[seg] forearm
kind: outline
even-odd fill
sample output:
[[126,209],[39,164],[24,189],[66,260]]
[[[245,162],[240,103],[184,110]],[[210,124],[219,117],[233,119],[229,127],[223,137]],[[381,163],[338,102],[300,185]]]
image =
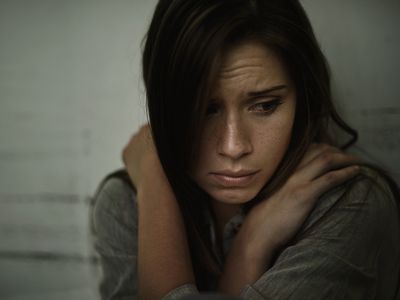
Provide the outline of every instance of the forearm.
[[271,265],[273,257],[277,248],[271,243],[260,245],[247,241],[247,235],[243,227],[240,232],[239,232],[234,241],[230,251],[226,259],[223,272],[219,282],[219,291],[222,293],[233,296],[239,296],[243,288],[248,284],[252,284],[257,281],[268,268]]
[[194,278],[184,224],[178,204],[172,191],[166,180],[160,180],[154,179],[150,182],[148,181],[143,183],[138,190],[139,215],[138,258],[139,299],[159,299],[173,289],[186,283],[194,283]]

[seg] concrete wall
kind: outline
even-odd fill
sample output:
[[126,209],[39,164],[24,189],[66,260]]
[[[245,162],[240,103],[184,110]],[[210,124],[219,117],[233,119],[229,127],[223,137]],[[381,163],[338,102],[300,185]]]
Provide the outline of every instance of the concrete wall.
[[140,41],[151,16],[155,1],[55,0],[12,0],[8,1],[0,0],[0,237],[0,299],[97,299],[96,289],[98,274],[91,258],[90,243],[88,232],[88,202],[98,183],[105,174],[122,165],[120,158],[121,149],[135,129],[145,121],[143,89],[140,84]]
[[[131,134],[145,121],[143,88],[140,81],[140,43],[156,1],[59,0],[0,0],[0,299],[98,299],[96,288],[99,274],[93,261],[88,230],[88,202],[102,176],[121,166],[120,152]],[[335,94],[340,109],[351,124],[360,130],[361,137],[360,144],[369,154],[370,159],[388,167],[400,182],[400,130],[399,71],[400,36],[396,30],[400,25],[400,3],[396,0],[355,0],[351,1],[303,0],[305,7],[309,13],[323,48],[331,63],[334,79]]]
[[382,166],[391,171],[396,180],[400,183],[400,94],[398,88],[400,81],[398,73],[400,66],[400,35],[398,29],[400,25],[400,2],[396,0],[390,0],[378,1],[374,0],[330,1],[302,0],[304,6],[309,14],[322,47],[331,65],[334,93],[339,109],[350,124],[359,131],[360,136],[358,152],[367,159]]

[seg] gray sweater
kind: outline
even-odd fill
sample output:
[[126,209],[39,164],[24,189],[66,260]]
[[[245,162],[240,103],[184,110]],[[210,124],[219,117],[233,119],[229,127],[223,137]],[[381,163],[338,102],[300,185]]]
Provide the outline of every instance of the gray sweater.
[[[282,249],[272,266],[255,282],[244,287],[240,295],[242,299],[364,299],[400,299],[400,292],[398,288],[400,284],[400,221],[398,203],[385,180],[370,168],[363,168],[363,172],[355,179],[330,191],[321,197],[296,236],[294,242]],[[95,246],[100,258],[103,274],[100,289],[102,299],[137,299],[137,255],[138,215],[135,192],[129,184],[118,178],[109,178],[96,195],[93,213],[93,223],[96,239]],[[232,241],[245,217],[244,213],[239,213],[226,224],[223,237],[223,251],[218,251],[216,246],[213,250],[222,260],[229,250]],[[171,291],[162,299],[177,299],[199,293],[194,285],[186,284]],[[210,239],[215,242],[215,225],[206,213],[204,223],[209,225]]]

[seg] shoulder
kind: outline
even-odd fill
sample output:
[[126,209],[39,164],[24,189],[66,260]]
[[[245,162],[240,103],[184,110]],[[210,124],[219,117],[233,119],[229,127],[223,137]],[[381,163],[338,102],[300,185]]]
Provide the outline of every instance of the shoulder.
[[102,227],[106,220],[109,221],[112,219],[120,223],[129,227],[136,227],[137,215],[136,193],[133,187],[126,179],[124,171],[123,170],[115,172],[105,177],[105,178],[100,185],[93,199],[92,207],[93,213],[93,224],[94,228]]
[[[305,256],[310,255],[315,258],[318,268],[324,268],[331,263],[342,265],[339,273],[343,271],[361,275],[365,278],[373,274],[380,280],[388,275],[394,277],[400,266],[400,224],[398,192],[391,187],[390,181],[378,171],[368,167],[363,167],[360,175],[322,196],[299,233],[293,241],[296,249],[303,248]],[[320,260],[316,259],[317,255],[321,256]]]
[[129,181],[125,180],[123,170],[113,173],[105,177],[100,184],[92,202],[92,229],[94,236],[94,247],[99,257],[102,270],[102,279],[99,287],[99,291],[103,299],[121,299],[129,296],[135,300],[137,296],[137,256],[138,244],[136,196],[134,191]]
[[391,182],[379,171],[367,166],[363,166],[359,175],[345,183],[331,190],[320,197],[315,207],[302,227],[301,234],[304,234],[325,223],[336,223],[341,220],[343,226],[349,222],[362,222],[362,220],[372,222],[371,226],[375,226],[375,230],[381,229],[384,230],[386,226],[393,225],[398,225],[399,219],[399,205],[398,192]]
[[261,294],[267,298],[289,298],[294,294],[300,299],[366,299],[373,295],[378,299],[392,299],[396,291],[399,278],[400,262],[400,229],[398,200],[396,196],[397,192],[391,188],[390,182],[380,173],[371,168],[363,167],[361,174],[355,178],[321,196],[313,210],[295,238],[277,254],[276,259],[270,269],[255,283],[244,290],[243,295]]

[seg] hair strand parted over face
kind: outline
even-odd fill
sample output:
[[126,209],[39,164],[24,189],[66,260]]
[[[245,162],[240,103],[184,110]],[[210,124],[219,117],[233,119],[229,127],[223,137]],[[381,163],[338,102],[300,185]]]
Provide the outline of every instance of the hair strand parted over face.
[[255,199],[249,202],[250,207],[279,188],[293,171],[311,142],[336,143],[329,130],[329,126],[336,125],[354,137],[345,147],[356,141],[357,134],[337,114],[332,103],[328,66],[316,40],[308,18],[297,0],[159,0],[146,37],[143,54],[143,75],[147,96],[149,117],[155,143],[161,162],[183,212],[193,261],[202,262],[198,264],[202,269],[195,269],[196,280],[200,290],[209,288],[213,278],[221,272],[222,265],[210,250],[210,242],[206,238],[206,233],[201,226],[201,212],[210,201],[209,196],[197,186],[187,175],[187,170],[191,160],[196,159],[196,151],[211,87],[220,66],[223,53],[232,46],[250,40],[256,40],[275,52],[282,60],[297,90],[297,105],[292,137],[288,150],[274,175]]

